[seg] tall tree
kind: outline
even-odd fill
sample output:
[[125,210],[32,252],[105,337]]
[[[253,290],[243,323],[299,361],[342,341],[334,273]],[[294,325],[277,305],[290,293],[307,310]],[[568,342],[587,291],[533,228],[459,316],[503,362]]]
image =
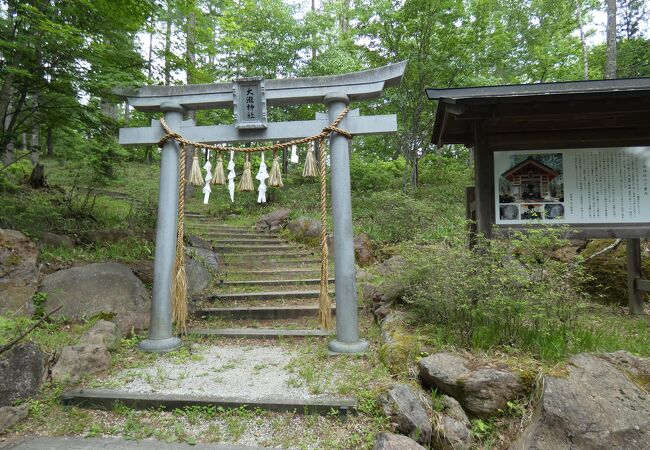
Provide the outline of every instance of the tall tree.
[[605,78],[610,79],[615,79],[617,76],[617,29],[616,25],[617,21],[617,4],[616,0],[606,0],[607,24],[606,53],[606,59]]

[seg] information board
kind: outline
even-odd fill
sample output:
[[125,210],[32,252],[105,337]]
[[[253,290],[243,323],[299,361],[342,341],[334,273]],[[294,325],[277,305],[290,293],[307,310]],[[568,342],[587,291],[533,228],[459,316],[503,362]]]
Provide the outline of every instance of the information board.
[[581,224],[650,223],[650,147],[622,147],[618,148],[601,148],[525,151],[495,151],[494,156],[494,167],[496,218],[496,224],[557,223]]

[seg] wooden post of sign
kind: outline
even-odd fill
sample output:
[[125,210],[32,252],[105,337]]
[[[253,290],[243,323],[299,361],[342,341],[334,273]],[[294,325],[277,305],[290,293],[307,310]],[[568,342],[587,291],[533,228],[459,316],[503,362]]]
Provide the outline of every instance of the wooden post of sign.
[[642,278],[641,250],[639,238],[626,238],[627,266],[628,277],[627,281],[628,293],[628,302],[630,314],[639,315],[644,313],[644,302],[645,292],[639,289],[638,283]]
[[493,181],[494,173],[494,156],[492,151],[488,148],[487,143],[481,130],[481,122],[476,122],[474,128],[475,185],[476,203],[476,228],[478,233],[489,239],[492,237],[492,224],[494,220],[494,185]]

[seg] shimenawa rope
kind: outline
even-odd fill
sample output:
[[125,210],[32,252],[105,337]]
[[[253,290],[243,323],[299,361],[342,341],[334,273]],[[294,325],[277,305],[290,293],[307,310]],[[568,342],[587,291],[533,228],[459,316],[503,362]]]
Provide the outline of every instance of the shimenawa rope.
[[[319,144],[333,132],[352,140],[352,134],[337,127],[350,109],[346,107],[336,118],[330,126],[324,128],[319,134],[291,141],[265,146],[238,148],[202,143],[188,140],[172,130],[163,118],[159,120],[166,133],[157,145],[161,148],[167,140],[176,140],[180,145],[178,222],[176,256],[174,274],[172,281],[172,294],[173,298],[172,313],[173,321],[180,329],[183,334],[186,330],[187,312],[187,282],[184,264],[184,241],[185,171],[185,146],[189,145],[217,152],[228,150],[247,154],[257,152],[272,151],[276,152],[281,149],[312,142]],[[322,327],[326,329],[331,329],[331,302],[328,291],[329,281],[327,234],[327,197],[326,174],[326,154],[324,145],[320,146],[320,202],[321,224],[321,273],[319,303],[319,320]]]

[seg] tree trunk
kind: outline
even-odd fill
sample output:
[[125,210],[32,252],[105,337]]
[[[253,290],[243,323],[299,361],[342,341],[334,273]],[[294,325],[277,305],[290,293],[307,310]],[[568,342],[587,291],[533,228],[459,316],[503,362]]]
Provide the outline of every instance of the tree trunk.
[[171,26],[172,28],[171,6],[169,0],[167,3],[166,19],[165,37],[164,46],[164,59],[165,63],[164,70],[164,81],[165,85],[169,85],[171,80],[171,59],[170,55],[171,49]]
[[153,146],[149,145],[148,144],[145,148],[145,162],[148,164],[152,164],[153,162]]
[[617,65],[617,52],[616,29],[616,0],[606,0],[607,12],[607,37],[606,56],[605,79],[615,79],[617,75],[616,73]]
[[[32,125],[30,144],[31,160],[33,166],[37,166],[39,159],[39,152],[40,130],[40,125],[36,119]],[[39,101],[38,98],[38,94],[34,94],[33,101],[33,105],[34,111],[38,110]]]
[[13,137],[12,137],[7,144],[5,150],[4,161],[3,161],[5,166],[7,166],[11,164],[15,161],[15,141]]
[[39,189],[44,188],[48,186],[45,176],[45,172],[43,164],[36,163],[30,175],[29,182],[30,186],[35,189]]
[[412,165],[410,179],[410,187],[415,189],[418,185],[419,179],[419,159],[417,155],[414,155],[412,162]]
[[152,79],[153,71],[152,60],[153,62],[153,38],[155,27],[155,21],[152,17],[151,23],[152,21],[149,36],[148,60],[147,68],[148,72],[148,79],[150,80]]
[[[311,54],[312,60],[316,59],[317,53],[317,52],[314,42],[315,44],[315,34],[311,36],[312,43]],[[317,1],[313,0],[311,2],[311,11],[315,13],[316,7],[316,2]]]
[[339,22],[340,34],[342,35],[348,32],[349,28],[349,19],[348,15],[350,4],[350,0],[341,0],[341,9],[339,18]]
[[588,57],[588,51],[583,28],[582,11],[582,6],[580,0],[576,0],[576,4],[577,16],[579,31],[579,36],[582,48],[583,58],[583,80],[589,80]]
[[48,127],[46,135],[46,139],[47,155],[49,156],[53,156],[54,154],[53,130],[51,127],[50,127]]
[[[196,20],[195,13],[192,9],[187,16],[185,24],[186,52],[185,56],[186,64],[186,81],[188,85],[195,83],[195,71],[196,57],[195,53],[196,49],[195,30]],[[189,181],[195,147],[190,145],[186,145],[186,179]],[[187,182],[185,193],[186,200],[192,197],[195,187]],[[195,111],[189,110],[187,116],[188,119],[195,120]]]

